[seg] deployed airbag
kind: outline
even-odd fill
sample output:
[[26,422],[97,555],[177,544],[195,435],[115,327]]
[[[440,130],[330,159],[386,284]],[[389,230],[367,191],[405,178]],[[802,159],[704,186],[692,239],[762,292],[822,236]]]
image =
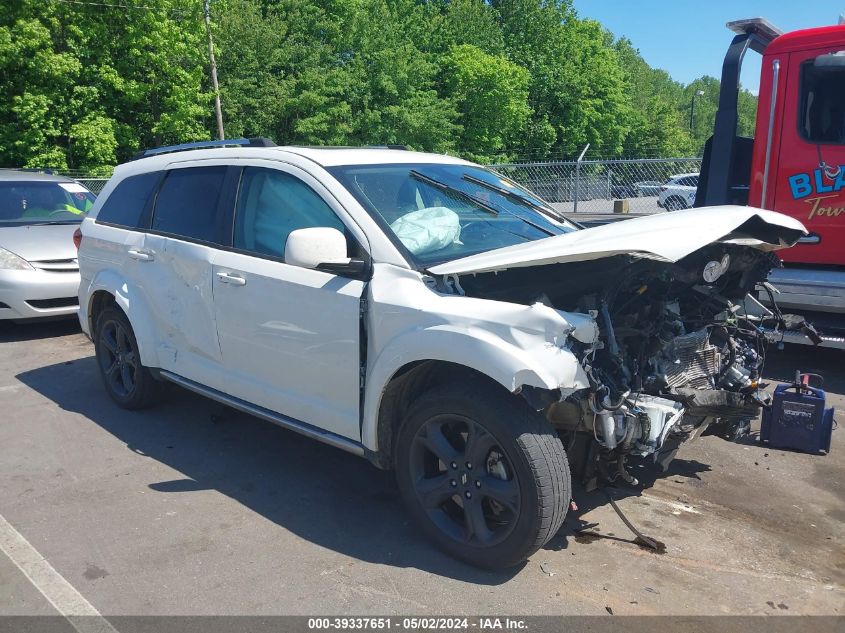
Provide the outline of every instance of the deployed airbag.
[[391,228],[406,248],[412,253],[418,255],[427,253],[442,249],[459,240],[461,230],[460,219],[457,213],[445,207],[429,207],[403,215],[391,224]]

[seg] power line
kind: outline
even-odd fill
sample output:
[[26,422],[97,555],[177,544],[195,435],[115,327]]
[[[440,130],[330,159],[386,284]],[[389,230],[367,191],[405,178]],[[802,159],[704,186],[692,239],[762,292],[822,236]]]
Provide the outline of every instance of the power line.
[[158,7],[142,5],[135,5],[117,4],[94,2],[79,0],[53,0],[60,3],[79,5],[116,8],[127,9],[161,10],[163,10],[163,7]]

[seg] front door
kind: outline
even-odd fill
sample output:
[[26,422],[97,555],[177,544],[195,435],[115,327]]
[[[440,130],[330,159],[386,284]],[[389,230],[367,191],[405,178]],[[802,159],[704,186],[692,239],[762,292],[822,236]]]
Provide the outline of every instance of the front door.
[[224,391],[246,401],[348,438],[359,440],[360,301],[366,282],[284,264],[284,246],[290,231],[310,227],[334,227],[348,234],[351,249],[360,248],[338,216],[340,209],[315,190],[320,186],[305,174],[280,168],[244,167],[235,213],[232,251],[218,251],[213,260],[212,275],[215,315],[223,361],[228,375]]
[[776,164],[774,204],[767,207],[792,216],[803,222],[810,234],[794,247],[779,252],[784,261],[795,263],[845,265],[845,250],[841,247],[845,239],[845,64],[839,63],[843,55],[829,56],[844,47],[840,45],[832,48],[792,52],[784,63],[787,73],[779,159]]

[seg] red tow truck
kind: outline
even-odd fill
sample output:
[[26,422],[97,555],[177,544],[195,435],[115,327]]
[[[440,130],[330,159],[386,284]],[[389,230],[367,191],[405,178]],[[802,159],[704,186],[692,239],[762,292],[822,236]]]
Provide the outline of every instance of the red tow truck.
[[[733,21],[726,26],[736,33],[723,62],[720,97],[713,135],[706,145],[695,205],[742,204],[777,211],[800,219],[810,232],[794,247],[780,252],[785,267],[774,270],[768,278],[778,307],[802,315],[822,333],[822,346],[845,349],[845,25],[828,26],[784,33],[762,18]],[[755,135],[754,139],[737,135],[737,104],[742,60],[749,49],[763,55]],[[796,343],[811,342],[801,331],[778,331],[774,340]],[[772,306],[768,291],[761,291],[760,302]]]

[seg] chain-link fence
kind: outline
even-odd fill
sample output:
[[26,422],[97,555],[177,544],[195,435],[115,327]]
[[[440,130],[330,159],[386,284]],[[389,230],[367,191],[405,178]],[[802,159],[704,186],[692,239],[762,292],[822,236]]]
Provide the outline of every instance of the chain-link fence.
[[493,169],[531,190],[563,212],[592,213],[613,213],[615,200],[628,200],[629,213],[653,213],[659,211],[658,200],[661,186],[673,175],[699,173],[701,166],[701,158],[675,158],[671,159],[632,159],[513,163],[492,165]]
[[77,181],[96,195],[100,193],[108,180],[107,178],[75,178]]
[[[661,186],[673,175],[698,173],[701,166],[701,158],[667,158],[663,159],[629,159],[510,163],[491,165],[493,169],[528,188],[563,212],[592,213],[613,213],[615,200],[628,200],[629,213],[652,213],[661,210],[657,204]],[[99,194],[109,178],[76,170],[44,170],[74,178],[93,193]]]

